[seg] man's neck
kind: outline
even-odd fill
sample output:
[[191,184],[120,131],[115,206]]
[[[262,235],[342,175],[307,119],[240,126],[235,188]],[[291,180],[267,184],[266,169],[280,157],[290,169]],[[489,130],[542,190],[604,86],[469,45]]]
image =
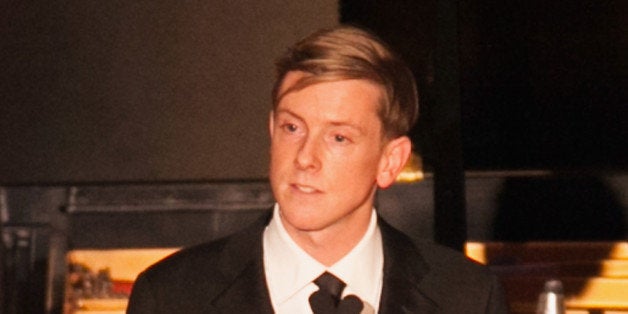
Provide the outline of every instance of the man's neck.
[[331,266],[348,254],[359,242],[365,234],[368,228],[372,213],[372,209],[363,213],[357,213],[357,217],[351,217],[352,224],[340,223],[336,223],[321,230],[307,231],[297,230],[286,226],[286,230],[295,243],[305,251],[309,255],[325,266]]

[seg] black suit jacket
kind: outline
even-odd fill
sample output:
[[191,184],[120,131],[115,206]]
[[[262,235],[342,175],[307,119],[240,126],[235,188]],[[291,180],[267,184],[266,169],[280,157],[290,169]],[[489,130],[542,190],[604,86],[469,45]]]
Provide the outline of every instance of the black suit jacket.
[[[184,313],[273,313],[263,267],[262,236],[268,217],[247,229],[232,236],[209,243],[182,250],[148,268],[136,280],[129,302],[127,314]],[[379,313],[508,313],[498,279],[482,266],[471,262],[458,252],[431,243],[420,243],[416,245],[406,236],[379,218],[384,248],[384,278]]]

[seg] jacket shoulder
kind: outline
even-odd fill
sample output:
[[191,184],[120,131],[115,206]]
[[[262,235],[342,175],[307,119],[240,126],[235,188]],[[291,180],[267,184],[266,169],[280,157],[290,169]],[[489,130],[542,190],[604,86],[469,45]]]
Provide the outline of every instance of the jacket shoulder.
[[[445,308],[453,306],[459,309],[469,309],[474,308],[483,313],[508,313],[502,288],[497,276],[491,272],[489,268],[470,259],[462,253],[438,244],[427,242],[417,243],[417,248],[428,266],[429,270],[424,283],[431,287],[432,297]],[[457,300],[456,304],[448,304],[454,295]]]
[[[222,293],[247,266],[261,260],[263,224],[256,224],[228,237],[182,249],[150,266],[139,275],[133,287],[129,302],[129,313],[173,313],[177,309],[190,309],[189,313],[196,313],[201,300],[210,300]],[[198,300],[193,302],[189,300]]]
[[389,261],[389,272],[396,275],[390,279],[411,282],[429,302],[438,308],[437,312],[442,313],[507,313],[504,296],[498,278],[487,267],[468,258],[462,253],[430,241],[413,241],[401,232],[382,222],[381,225],[385,243],[388,247],[389,255],[393,260]]
[[493,275],[486,266],[482,265],[475,261],[469,258],[461,252],[452,249],[429,241],[423,241],[416,243],[416,248],[429,266],[431,271],[444,275],[450,275],[455,276],[459,274],[464,274],[473,277],[492,277]]

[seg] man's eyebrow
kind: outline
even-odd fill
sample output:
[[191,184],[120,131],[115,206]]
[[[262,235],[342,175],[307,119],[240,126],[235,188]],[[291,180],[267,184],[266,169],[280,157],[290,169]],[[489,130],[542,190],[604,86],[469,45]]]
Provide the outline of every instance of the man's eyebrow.
[[283,114],[291,116],[300,120],[303,120],[303,118],[297,114],[287,109],[276,109],[278,110],[274,110],[274,115],[277,116]]
[[347,127],[356,131],[362,134],[366,133],[366,130],[362,127],[359,125],[346,121],[332,121],[328,124],[334,127]]

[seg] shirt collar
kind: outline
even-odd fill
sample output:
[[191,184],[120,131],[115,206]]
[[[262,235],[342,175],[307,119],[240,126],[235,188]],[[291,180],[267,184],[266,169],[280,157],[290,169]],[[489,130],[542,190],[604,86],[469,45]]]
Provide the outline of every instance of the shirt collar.
[[383,273],[383,247],[381,233],[377,225],[377,216],[374,209],[368,227],[364,236],[356,246],[344,257],[339,261],[330,267],[329,271],[341,279],[347,284],[347,288],[343,291],[343,295],[354,294],[372,305],[376,305],[381,291],[381,285]]
[[327,268],[310,256],[294,242],[285,229],[281,220],[279,206],[275,204],[272,220],[266,228],[263,239],[264,251],[264,265],[270,292],[273,300],[280,304],[294,295],[309,284],[324,271],[329,271],[345,282],[347,286],[342,295],[355,294],[370,304],[376,306],[379,300],[383,275],[383,249],[381,233],[377,225],[377,216],[374,208],[366,233],[354,248],[344,257],[332,266]]

